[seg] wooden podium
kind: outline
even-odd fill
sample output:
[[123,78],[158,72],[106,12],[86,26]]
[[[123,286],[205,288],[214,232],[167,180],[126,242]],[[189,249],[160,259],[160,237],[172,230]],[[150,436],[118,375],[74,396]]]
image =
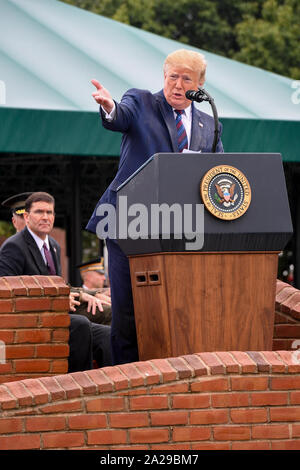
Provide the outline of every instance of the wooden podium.
[[[278,253],[283,249],[292,233],[292,227],[281,158],[280,154],[159,154],[154,156],[130,179],[118,189],[117,211],[121,211],[120,196],[126,196],[127,207],[143,205],[148,211],[148,233],[137,239],[123,236],[118,242],[125,254],[129,257],[140,360],[177,356],[205,351],[248,350],[272,350]],[[184,204],[201,204],[200,183],[205,173],[220,165],[225,165],[239,169],[247,178],[251,188],[251,203],[245,214],[235,220],[221,220],[204,208],[204,233],[203,246],[196,250],[186,249],[187,241],[185,237],[179,238],[176,229],[167,238],[162,223],[153,230],[151,226],[151,205],[178,204],[184,210]]]

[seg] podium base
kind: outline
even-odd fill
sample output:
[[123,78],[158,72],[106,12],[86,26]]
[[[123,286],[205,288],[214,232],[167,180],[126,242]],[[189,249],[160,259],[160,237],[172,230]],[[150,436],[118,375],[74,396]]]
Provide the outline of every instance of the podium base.
[[165,253],[129,256],[139,351],[140,360],[171,357],[207,351],[231,351],[236,350],[247,351],[272,350],[275,307],[275,295],[278,260],[278,252],[230,252],[214,253],[184,252],[182,253]]

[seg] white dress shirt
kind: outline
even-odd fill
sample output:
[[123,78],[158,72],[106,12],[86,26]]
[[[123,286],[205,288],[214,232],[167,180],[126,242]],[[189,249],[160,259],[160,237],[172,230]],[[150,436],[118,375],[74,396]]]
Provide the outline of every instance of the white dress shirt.
[[44,243],[45,243],[49,251],[50,249],[49,240],[47,234],[45,240],[42,239],[38,236],[32,231],[27,227],[28,230],[34,239],[40,251],[44,261],[47,266],[47,262],[45,256],[43,247]]

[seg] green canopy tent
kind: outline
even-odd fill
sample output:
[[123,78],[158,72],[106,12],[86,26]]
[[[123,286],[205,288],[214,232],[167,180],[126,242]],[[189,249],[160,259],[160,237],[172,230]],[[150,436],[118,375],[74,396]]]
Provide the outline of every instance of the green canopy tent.
[[[163,80],[162,68],[164,59],[169,52],[182,47],[196,49],[91,13],[55,0],[0,0],[0,151],[3,156],[14,155],[15,159],[22,155],[46,155],[72,156],[73,168],[77,165],[74,156],[82,160],[89,157],[118,157],[121,136],[103,129],[98,118],[98,108],[91,95],[93,88],[89,80],[96,77],[118,101],[127,89],[133,87],[149,89],[154,92],[162,88]],[[206,56],[208,67],[205,88],[214,99],[223,128],[223,143],[226,152],[280,152],[285,162],[299,162],[300,106],[294,98],[297,91],[293,80],[200,50]],[[74,187],[73,214],[79,218],[72,229],[76,233],[81,221],[75,206],[81,196]],[[211,114],[211,110],[207,102],[196,106]],[[81,262],[78,242],[75,248],[75,262]],[[11,192],[2,196],[9,196]]]

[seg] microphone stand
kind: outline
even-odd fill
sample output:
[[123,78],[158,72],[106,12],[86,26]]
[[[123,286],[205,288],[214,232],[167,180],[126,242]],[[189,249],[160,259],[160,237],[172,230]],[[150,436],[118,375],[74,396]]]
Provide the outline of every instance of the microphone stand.
[[218,114],[217,111],[214,101],[214,99],[209,95],[207,91],[202,88],[199,87],[197,92],[195,94],[193,100],[198,101],[196,102],[208,101],[211,106],[213,114],[215,127],[214,134],[214,139],[211,152],[215,153],[218,140],[219,128]]

